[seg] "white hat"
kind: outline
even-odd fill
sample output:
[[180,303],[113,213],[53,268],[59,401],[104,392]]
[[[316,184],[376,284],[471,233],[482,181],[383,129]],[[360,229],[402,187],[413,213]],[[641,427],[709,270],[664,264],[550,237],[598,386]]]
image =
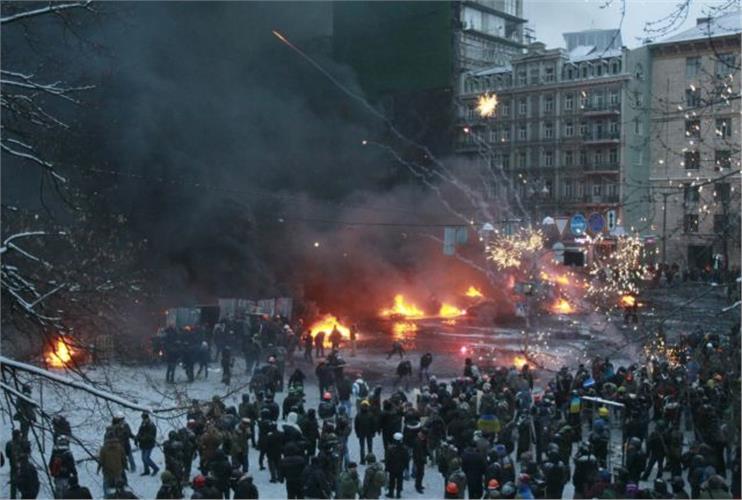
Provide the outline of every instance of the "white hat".
[[401,441],[403,437],[403,435],[399,432],[395,432],[397,433],[394,433],[393,437],[395,441]]

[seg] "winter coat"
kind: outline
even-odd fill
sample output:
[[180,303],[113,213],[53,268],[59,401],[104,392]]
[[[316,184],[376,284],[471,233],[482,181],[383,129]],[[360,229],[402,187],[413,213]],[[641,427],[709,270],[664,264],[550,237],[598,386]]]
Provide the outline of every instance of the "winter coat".
[[115,439],[110,439],[105,441],[103,446],[100,450],[99,455],[99,468],[103,470],[104,477],[116,479],[122,476],[126,463],[126,457],[124,449],[119,441]]
[[16,481],[17,487],[23,498],[36,498],[39,492],[40,485],[36,468],[31,464],[29,460],[23,460],[17,467]]
[[257,487],[253,483],[253,478],[246,474],[239,479],[236,485],[233,498],[236,499],[259,499],[259,493]]
[[355,435],[359,438],[373,437],[376,432],[376,423],[375,418],[371,411],[366,407],[364,406],[356,416],[354,422]]
[[280,459],[283,446],[284,438],[283,433],[274,428],[269,431],[265,441],[265,452],[269,459]]
[[361,498],[368,499],[378,499],[382,493],[382,490],[386,482],[386,476],[383,467],[380,463],[376,462],[368,466],[365,471],[361,495]]
[[130,439],[134,438],[134,436],[129,425],[124,420],[114,426],[114,431],[116,436],[127,454],[131,451],[131,446]]
[[361,483],[357,471],[346,470],[341,473],[338,480],[338,486],[336,494],[336,499],[355,499],[357,495],[359,495],[361,491]]
[[336,413],[336,409],[334,403],[331,401],[321,401],[318,407],[318,416],[323,419],[328,419],[334,417]]
[[326,475],[320,465],[313,464],[305,469],[302,475],[303,494],[306,498],[317,499],[326,499],[330,498],[331,489]]
[[51,475],[56,478],[62,478],[69,479],[70,476],[77,475],[76,467],[74,458],[69,449],[64,449],[54,448],[49,461],[49,470]]
[[477,483],[483,485],[483,478],[487,468],[487,462],[485,456],[480,453],[473,447],[469,447],[464,450],[461,460],[462,465],[462,469],[466,476],[468,483],[473,485]]
[[462,499],[465,498],[466,487],[467,485],[467,477],[463,471],[459,468],[451,472],[447,478],[446,483],[450,482],[454,482],[458,487],[458,494],[456,498]]
[[206,462],[212,459],[217,450],[221,444],[222,440],[222,434],[214,428],[211,428],[210,430],[201,435],[198,441],[199,452],[202,459]]
[[284,457],[281,461],[280,467],[281,467],[282,476],[286,479],[287,482],[297,483],[301,483],[301,477],[306,467],[306,462],[303,455],[292,454]]
[[408,464],[410,458],[407,450],[402,444],[390,444],[386,451],[385,460],[386,470],[393,474],[402,472]]
[[156,441],[157,428],[153,422],[149,419],[145,419],[141,423],[136,436],[136,440],[141,450],[142,449],[150,449],[154,448]]
[[352,392],[352,383],[348,378],[344,378],[336,384],[337,388],[338,398],[341,401],[351,400],[350,399]]
[[89,489],[82,486],[78,485],[73,487],[68,488],[64,493],[64,497],[68,499],[82,500],[83,499],[92,499],[93,497]]
[[394,433],[401,431],[402,425],[402,418],[396,410],[383,410],[380,417],[379,424],[381,430],[386,440],[391,440]]
[[231,466],[226,456],[223,451],[219,450],[214,456],[209,465],[209,471],[215,479],[215,486],[222,491],[229,487],[232,470]]

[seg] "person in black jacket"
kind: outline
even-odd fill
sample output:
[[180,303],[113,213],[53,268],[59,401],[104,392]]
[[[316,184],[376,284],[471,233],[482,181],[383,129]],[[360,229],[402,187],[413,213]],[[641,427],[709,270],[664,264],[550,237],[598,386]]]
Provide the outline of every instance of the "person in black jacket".
[[252,475],[246,473],[241,476],[236,485],[233,499],[248,499],[255,500],[259,498],[259,492],[256,486],[254,485]]
[[268,466],[270,474],[270,483],[282,482],[280,467],[281,455],[284,441],[283,432],[278,430],[275,423],[271,423],[268,428],[268,433],[265,442],[265,451],[268,462]]
[[482,498],[483,494],[484,477],[487,467],[487,462],[486,457],[473,446],[468,446],[464,451],[461,458],[462,464],[462,471],[466,474],[468,494],[469,498]]
[[373,414],[370,410],[370,406],[369,401],[365,400],[361,402],[360,411],[355,417],[354,424],[355,433],[359,441],[360,449],[360,463],[365,466],[366,448],[370,454],[373,449],[373,438],[376,432],[377,423]]
[[390,400],[386,400],[383,404],[383,409],[379,418],[379,425],[382,436],[384,448],[391,444],[393,436],[396,432],[400,432],[402,428],[402,417],[397,409],[395,408]]
[[317,447],[317,442],[319,438],[319,422],[317,421],[315,409],[311,408],[303,415],[299,415],[297,422],[302,432],[307,444],[307,457],[314,457]]
[[424,492],[424,487],[422,483],[424,477],[425,467],[428,455],[428,443],[427,436],[424,430],[422,430],[417,434],[412,447],[412,453],[415,475],[415,488],[418,493],[423,494]]
[[385,467],[389,475],[388,491],[387,496],[391,497],[396,494],[396,498],[401,498],[401,494],[403,487],[403,474],[408,464],[410,458],[407,450],[402,443],[402,433],[396,432],[393,436],[393,442],[387,447],[385,457]]
[[50,474],[54,480],[54,486],[55,496],[61,498],[66,497],[66,491],[69,485],[71,476],[77,476],[77,472],[74,458],[69,448],[69,439],[65,435],[60,435],[57,439],[56,443],[52,451],[48,465]]
[[319,457],[312,457],[310,466],[305,469],[301,477],[304,497],[310,499],[329,499],[331,494],[331,488],[324,472]]
[[69,482],[69,486],[65,493],[64,497],[68,499],[92,499],[93,497],[90,491],[87,487],[81,486],[79,484],[77,476],[71,476]]
[[17,467],[16,483],[18,491],[21,493],[21,497],[25,499],[32,499],[36,498],[39,492],[40,485],[36,468],[30,463],[28,455],[21,455]]
[[423,382],[427,384],[430,380],[430,366],[433,362],[433,355],[427,352],[420,357],[420,382]]
[[288,499],[294,499],[303,498],[302,489],[302,477],[306,464],[301,448],[293,443],[287,443],[284,449],[284,457],[281,461],[280,467],[282,476],[286,479],[286,493]]
[[156,444],[156,439],[157,429],[155,425],[151,420],[148,413],[142,413],[142,421],[135,438],[135,442],[139,447],[141,451],[141,456],[144,469],[142,476],[150,475],[150,468],[153,476],[159,474],[159,467],[155,464],[151,458],[151,453]]
[[229,498],[230,494],[230,480],[232,472],[232,469],[228,459],[225,453],[222,449],[218,449],[209,464],[209,472],[215,479],[215,487],[220,491],[224,498]]

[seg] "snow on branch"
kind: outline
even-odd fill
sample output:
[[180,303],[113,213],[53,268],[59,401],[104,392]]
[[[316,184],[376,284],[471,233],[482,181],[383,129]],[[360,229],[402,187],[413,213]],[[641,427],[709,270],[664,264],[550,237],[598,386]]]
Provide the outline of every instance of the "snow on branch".
[[93,10],[89,7],[93,0],[85,0],[87,1],[82,1],[66,3],[55,3],[51,2],[46,7],[20,12],[0,18],[0,24],[5,25],[16,21],[53,13],[58,13],[67,10],[81,8]]
[[0,356],[0,367],[4,367],[33,374],[66,386],[86,392],[94,396],[133,410],[153,413],[163,413],[179,409],[178,407],[170,408],[161,408],[155,409],[151,407],[133,402],[107,391],[101,390],[92,386],[32,365],[13,360],[4,356]]
[[1,149],[11,155],[31,161],[39,165],[45,169],[55,178],[61,182],[67,183],[66,178],[57,173],[53,164],[42,159],[35,155],[10,148],[4,143],[0,143],[0,149]]

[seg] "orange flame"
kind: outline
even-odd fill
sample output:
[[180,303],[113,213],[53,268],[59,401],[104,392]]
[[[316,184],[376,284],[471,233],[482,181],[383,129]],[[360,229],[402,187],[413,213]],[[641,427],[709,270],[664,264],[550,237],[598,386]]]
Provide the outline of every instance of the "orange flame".
[[315,337],[318,332],[323,331],[325,332],[325,345],[330,346],[329,335],[335,327],[345,339],[350,337],[350,329],[339,322],[339,320],[333,315],[328,313],[321,318],[317,320],[309,327],[309,330]]
[[49,365],[56,368],[63,368],[72,360],[73,350],[67,345],[65,341],[60,338],[57,341],[55,350],[50,353],[46,360]]
[[397,294],[394,298],[394,307],[380,310],[380,316],[387,317],[399,316],[411,319],[418,319],[425,316],[424,312],[413,304],[406,302],[402,294]]
[[414,336],[418,330],[418,326],[414,323],[410,322],[395,322],[392,327],[393,339],[402,341],[407,339],[406,338],[410,336]]
[[483,295],[481,291],[475,287],[470,285],[465,294],[468,297],[475,298],[479,298],[483,297]]
[[632,307],[636,305],[636,299],[634,296],[630,295],[625,295],[621,297],[621,305],[627,307]]
[[512,363],[517,369],[521,369],[522,367],[528,363],[528,361],[525,356],[519,355],[517,355],[513,357]]
[[576,311],[573,307],[567,300],[563,298],[559,298],[552,306],[552,311],[559,314],[570,314]]
[[466,311],[458,308],[450,304],[443,303],[440,308],[439,312],[439,316],[443,318],[453,318],[467,314]]
[[540,276],[543,280],[562,285],[569,285],[570,283],[569,277],[565,274],[561,275],[553,274],[549,274],[545,272],[541,272]]

